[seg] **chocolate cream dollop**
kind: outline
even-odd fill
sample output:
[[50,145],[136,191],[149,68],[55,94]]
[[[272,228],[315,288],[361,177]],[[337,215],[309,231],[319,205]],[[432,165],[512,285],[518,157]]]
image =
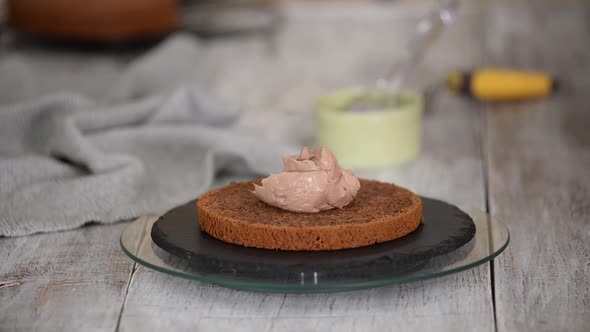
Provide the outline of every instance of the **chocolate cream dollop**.
[[254,193],[259,199],[270,205],[286,210],[297,212],[317,212],[346,206],[354,199],[360,187],[360,183],[357,177],[349,170],[340,168],[336,159],[331,150],[325,147],[319,147],[312,152],[305,146],[298,157],[286,156],[281,156],[284,169],[281,174],[274,174],[262,180],[261,186],[255,184]]

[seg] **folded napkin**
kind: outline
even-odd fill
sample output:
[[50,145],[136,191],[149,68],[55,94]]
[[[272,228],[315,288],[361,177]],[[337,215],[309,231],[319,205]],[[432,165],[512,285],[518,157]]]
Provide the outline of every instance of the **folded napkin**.
[[[263,175],[280,170],[279,154],[294,151],[288,146],[268,141],[261,137],[239,134],[232,128],[241,113],[238,108],[229,106],[190,88],[178,88],[166,95],[141,98],[136,100],[98,103],[76,94],[54,94],[30,101],[0,108],[0,236],[18,236],[42,232],[72,229],[90,222],[111,223],[169,209],[195,198],[210,188],[216,174],[221,172],[237,175]],[[152,67],[145,64],[147,59],[124,78],[129,86],[134,80],[145,84],[151,74],[139,75],[144,67],[148,72]],[[126,99],[119,95],[110,100]]]

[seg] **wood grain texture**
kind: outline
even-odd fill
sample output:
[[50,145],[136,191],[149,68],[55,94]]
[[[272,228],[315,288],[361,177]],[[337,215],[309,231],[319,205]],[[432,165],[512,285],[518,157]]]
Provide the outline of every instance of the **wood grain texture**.
[[[308,331],[349,331],[390,330],[393,326],[406,331],[421,330],[475,330],[490,331],[494,329],[489,267],[485,265],[456,275],[436,280],[371,290],[333,294],[301,295],[261,294],[231,290],[176,278],[139,267],[132,279],[121,319],[120,331],[132,331],[138,329],[149,331],[172,327],[179,330]],[[203,52],[203,68],[207,74],[196,85],[231,100],[240,100],[251,110],[240,124],[243,131],[264,130],[271,121],[276,129],[269,134],[269,139],[286,139],[304,144],[312,139],[311,105],[317,94],[327,90],[359,83],[370,84],[392,61],[407,33],[412,30],[420,11],[424,12],[429,7],[414,6],[410,16],[400,15],[399,8],[389,5],[366,10],[359,17],[353,7],[339,10],[336,15],[328,9],[312,11],[305,8],[293,8],[276,40],[253,39],[211,42]],[[395,169],[359,172],[361,176],[396,182],[423,194],[444,199],[458,204],[484,209],[483,175],[479,137],[480,119],[472,104],[442,93],[435,96],[431,104],[435,105],[424,120],[424,151],[419,160]],[[476,63],[481,56],[477,13],[467,11],[465,16],[433,51],[413,85],[424,86],[450,66]],[[464,49],[460,55],[450,52],[459,45]]]
[[36,235],[25,237],[0,239],[0,310],[0,331],[78,331],[82,330],[103,331],[114,331],[116,327],[131,271],[132,262],[123,255],[119,247],[118,239],[127,222],[110,226],[89,226],[75,231]]
[[590,199],[590,111],[588,104],[588,92],[590,88],[590,47],[588,43],[590,2],[569,2],[521,3],[490,8],[486,35],[490,62],[499,65],[544,70],[558,75],[564,82],[564,88],[557,96],[541,101],[490,106],[487,112],[487,140],[486,149],[489,160],[489,180],[491,211],[494,216],[508,222],[513,240],[507,252],[498,259],[495,265],[495,279],[498,331],[587,331],[590,326]]
[[[438,92],[431,101],[432,108],[424,120],[424,152],[416,162],[394,169],[358,172],[361,176],[395,182],[417,192],[468,207],[485,208],[484,174],[489,177],[491,213],[509,223],[513,239],[508,251],[495,262],[494,279],[498,331],[529,330],[585,330],[590,324],[590,253],[587,244],[590,233],[590,157],[589,112],[585,94],[590,91],[589,4],[583,1],[499,2],[471,2],[464,6],[457,21],[428,55],[410,86],[424,88],[451,68],[467,68],[483,64],[547,70],[565,78],[563,93],[544,101],[489,106],[484,114],[480,105]],[[145,331],[161,330],[270,331],[465,330],[494,331],[492,292],[489,265],[440,279],[364,291],[317,295],[260,294],[236,291],[175,278],[140,267],[132,275],[133,265],[119,249],[118,238],[125,225],[93,226],[74,231],[0,240],[0,331],[58,330]],[[197,62],[183,73],[183,82],[241,104],[248,111],[238,125],[241,131],[266,131],[268,140],[286,139],[299,144],[312,143],[311,102],[321,92],[350,85],[370,84],[401,54],[403,42],[419,16],[430,8],[431,2],[406,2],[391,4],[360,4],[294,5],[285,10],[285,22],[275,36],[251,36],[240,39],[211,40],[199,46]],[[129,56],[67,54],[19,49],[3,53],[3,66],[24,68],[41,79],[12,80],[18,88],[0,91],[0,102],[8,102],[58,90],[78,91],[100,100],[110,100],[110,83],[117,78]],[[482,122],[487,173],[483,173],[480,140]]]

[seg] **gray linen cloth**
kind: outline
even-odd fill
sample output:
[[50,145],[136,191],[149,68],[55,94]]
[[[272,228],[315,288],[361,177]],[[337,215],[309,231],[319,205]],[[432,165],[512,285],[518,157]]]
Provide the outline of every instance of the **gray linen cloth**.
[[[78,227],[89,222],[111,223],[169,209],[195,198],[210,188],[216,174],[220,172],[252,176],[263,175],[280,170],[279,154],[294,152],[292,147],[267,141],[263,138],[238,133],[231,128],[241,114],[239,108],[229,106],[190,88],[178,88],[164,95],[147,97],[103,106],[79,95],[65,93],[55,94],[18,104],[0,108],[0,236],[19,236],[41,232],[66,230]],[[135,68],[133,74],[125,77],[142,77]],[[168,49],[155,51],[163,54],[172,53]],[[120,96],[111,100],[124,99]]]

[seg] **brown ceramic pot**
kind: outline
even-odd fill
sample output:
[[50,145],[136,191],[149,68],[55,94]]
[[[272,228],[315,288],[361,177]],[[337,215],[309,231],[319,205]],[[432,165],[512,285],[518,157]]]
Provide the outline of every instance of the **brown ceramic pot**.
[[42,36],[69,39],[100,41],[107,41],[157,36],[163,35],[175,29],[178,21],[178,5],[176,0],[87,0],[83,1],[75,0],[7,0],[8,19],[11,26],[19,30]]

